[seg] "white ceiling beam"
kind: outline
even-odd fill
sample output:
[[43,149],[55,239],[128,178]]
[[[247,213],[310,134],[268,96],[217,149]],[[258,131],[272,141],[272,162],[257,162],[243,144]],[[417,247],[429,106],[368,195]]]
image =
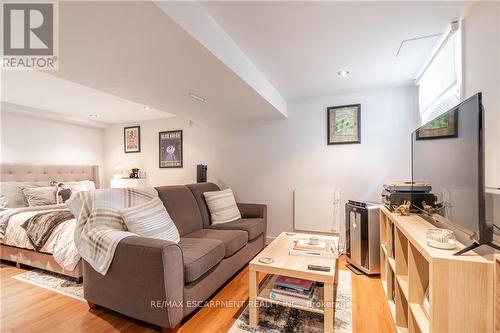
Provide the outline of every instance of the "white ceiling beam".
[[251,87],[278,111],[286,117],[287,115],[287,104],[285,99],[281,95],[231,38],[199,3],[190,1],[184,2],[154,0],[155,4],[194,38],[214,55]]
[[26,116],[31,118],[35,118],[49,121],[81,126],[86,127],[102,129],[105,129],[111,126],[110,124],[103,122],[92,120],[51,111],[34,108],[6,102],[2,101],[0,104],[0,113],[8,113]]

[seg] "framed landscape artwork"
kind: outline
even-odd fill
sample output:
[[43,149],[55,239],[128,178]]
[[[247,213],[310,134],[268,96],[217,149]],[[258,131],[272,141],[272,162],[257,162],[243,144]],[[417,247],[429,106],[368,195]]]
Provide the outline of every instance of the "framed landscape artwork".
[[328,145],[354,143],[361,143],[361,104],[356,104],[352,105],[327,107],[327,123]]
[[434,139],[443,138],[451,138],[458,137],[458,109],[456,109],[437,117],[424,126],[420,128],[416,131],[416,140]]
[[167,131],[159,133],[159,168],[183,168],[183,134],[182,130],[175,130],[173,131]]
[[137,153],[141,151],[140,132],[140,126],[134,126],[132,127],[125,127],[124,130],[124,152],[127,153]]

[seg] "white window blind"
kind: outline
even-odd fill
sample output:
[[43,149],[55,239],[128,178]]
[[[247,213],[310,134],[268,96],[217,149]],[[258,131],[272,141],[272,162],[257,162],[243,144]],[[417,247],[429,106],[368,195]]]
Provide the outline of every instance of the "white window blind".
[[419,96],[419,110],[421,122],[423,124],[445,112],[454,106],[460,103],[461,95],[462,71],[462,56],[461,33],[460,28],[454,31],[452,30],[442,45],[427,66],[417,81]]

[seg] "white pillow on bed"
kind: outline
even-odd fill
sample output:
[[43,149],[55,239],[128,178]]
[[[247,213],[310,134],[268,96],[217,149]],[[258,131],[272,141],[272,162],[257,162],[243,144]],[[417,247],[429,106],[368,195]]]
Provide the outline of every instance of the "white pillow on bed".
[[96,190],[96,187],[94,182],[89,180],[82,180],[84,181],[64,182],[65,185],[69,185],[70,186],[78,192],[81,191],[87,191]]
[[65,203],[74,193],[95,190],[96,188],[94,182],[89,180],[82,181],[64,182],[59,182],[53,181],[50,183],[55,185],[57,190],[56,197],[57,203],[60,204]]
[[94,182],[89,180],[77,181],[58,181],[54,180],[49,183],[54,186],[58,186],[61,183],[74,189],[78,192],[83,191],[89,191],[97,189]]

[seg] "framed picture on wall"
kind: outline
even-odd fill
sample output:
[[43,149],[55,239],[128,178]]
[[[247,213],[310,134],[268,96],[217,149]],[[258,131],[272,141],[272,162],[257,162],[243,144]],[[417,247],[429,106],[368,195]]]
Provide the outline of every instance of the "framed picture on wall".
[[133,126],[131,127],[125,127],[124,130],[124,152],[127,153],[137,153],[141,151],[140,132],[140,126]]
[[159,133],[159,168],[183,168],[183,134],[182,130],[175,130],[173,131],[167,131]]
[[458,137],[458,109],[456,109],[451,112],[447,112],[437,117],[416,131],[416,140],[434,139],[443,138],[454,138]]
[[327,108],[327,130],[328,136],[327,140],[328,145],[354,143],[361,143],[361,104],[352,104],[354,105],[335,106]]

